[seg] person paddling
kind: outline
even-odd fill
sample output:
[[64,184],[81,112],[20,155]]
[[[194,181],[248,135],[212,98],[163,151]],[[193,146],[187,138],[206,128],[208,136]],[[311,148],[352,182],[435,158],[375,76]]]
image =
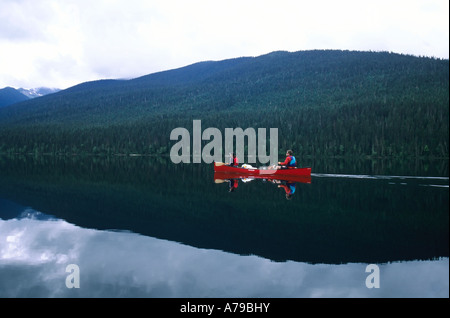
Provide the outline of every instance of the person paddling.
[[230,153],[230,162],[229,166],[239,167],[238,166],[238,159],[235,153],[233,152],[234,153]]
[[284,162],[278,162],[277,170],[278,169],[286,169],[295,168],[297,165],[296,159],[293,155],[293,151],[291,150],[287,150],[286,154],[286,158]]

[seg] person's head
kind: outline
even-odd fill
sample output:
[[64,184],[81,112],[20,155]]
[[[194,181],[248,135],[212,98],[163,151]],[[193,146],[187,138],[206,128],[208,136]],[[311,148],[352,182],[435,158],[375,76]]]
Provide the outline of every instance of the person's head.
[[288,200],[292,200],[292,196],[293,198],[292,194],[286,194],[286,199]]
[[289,156],[293,155],[293,151],[291,150],[287,150],[286,155]]

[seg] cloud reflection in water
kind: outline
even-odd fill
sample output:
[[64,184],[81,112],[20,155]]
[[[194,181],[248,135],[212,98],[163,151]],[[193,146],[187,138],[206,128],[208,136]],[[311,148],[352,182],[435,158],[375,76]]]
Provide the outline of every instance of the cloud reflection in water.
[[[144,236],[129,232],[103,231],[82,228],[57,219],[35,219],[32,212],[21,219],[0,220],[0,297],[192,297],[402,297],[449,297],[449,265],[448,258],[432,261],[415,261],[380,264],[381,288],[369,289],[364,285],[367,274],[365,270],[367,264],[355,263],[337,265],[300,263],[291,261],[278,263],[256,256],[242,256],[215,250],[200,249],[174,242]],[[80,289],[68,289],[65,284],[67,264],[77,264],[80,269]]]

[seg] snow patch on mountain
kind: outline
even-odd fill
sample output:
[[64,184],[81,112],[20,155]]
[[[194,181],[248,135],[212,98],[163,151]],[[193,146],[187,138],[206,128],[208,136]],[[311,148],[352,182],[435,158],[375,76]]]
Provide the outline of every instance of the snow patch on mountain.
[[38,87],[40,88],[27,88],[29,89],[23,88],[19,88],[18,91],[29,98],[34,98],[43,96],[49,94],[55,93],[61,90],[57,88]]

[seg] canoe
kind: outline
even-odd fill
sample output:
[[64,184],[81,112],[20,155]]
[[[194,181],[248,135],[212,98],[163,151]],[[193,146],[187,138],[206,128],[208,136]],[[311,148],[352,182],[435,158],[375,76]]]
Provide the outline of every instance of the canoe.
[[235,174],[249,176],[265,176],[273,178],[278,177],[283,177],[284,180],[287,177],[300,177],[311,176],[311,167],[300,168],[280,169],[257,169],[259,168],[249,169],[241,167],[234,167],[214,162],[214,172],[218,172],[230,174]]
[[272,175],[264,174],[256,175],[242,174],[238,173],[218,172],[214,172],[214,180],[217,184],[225,181],[223,180],[238,179],[253,179],[272,180],[276,180],[295,183],[302,183],[311,184],[311,176],[294,176]]

